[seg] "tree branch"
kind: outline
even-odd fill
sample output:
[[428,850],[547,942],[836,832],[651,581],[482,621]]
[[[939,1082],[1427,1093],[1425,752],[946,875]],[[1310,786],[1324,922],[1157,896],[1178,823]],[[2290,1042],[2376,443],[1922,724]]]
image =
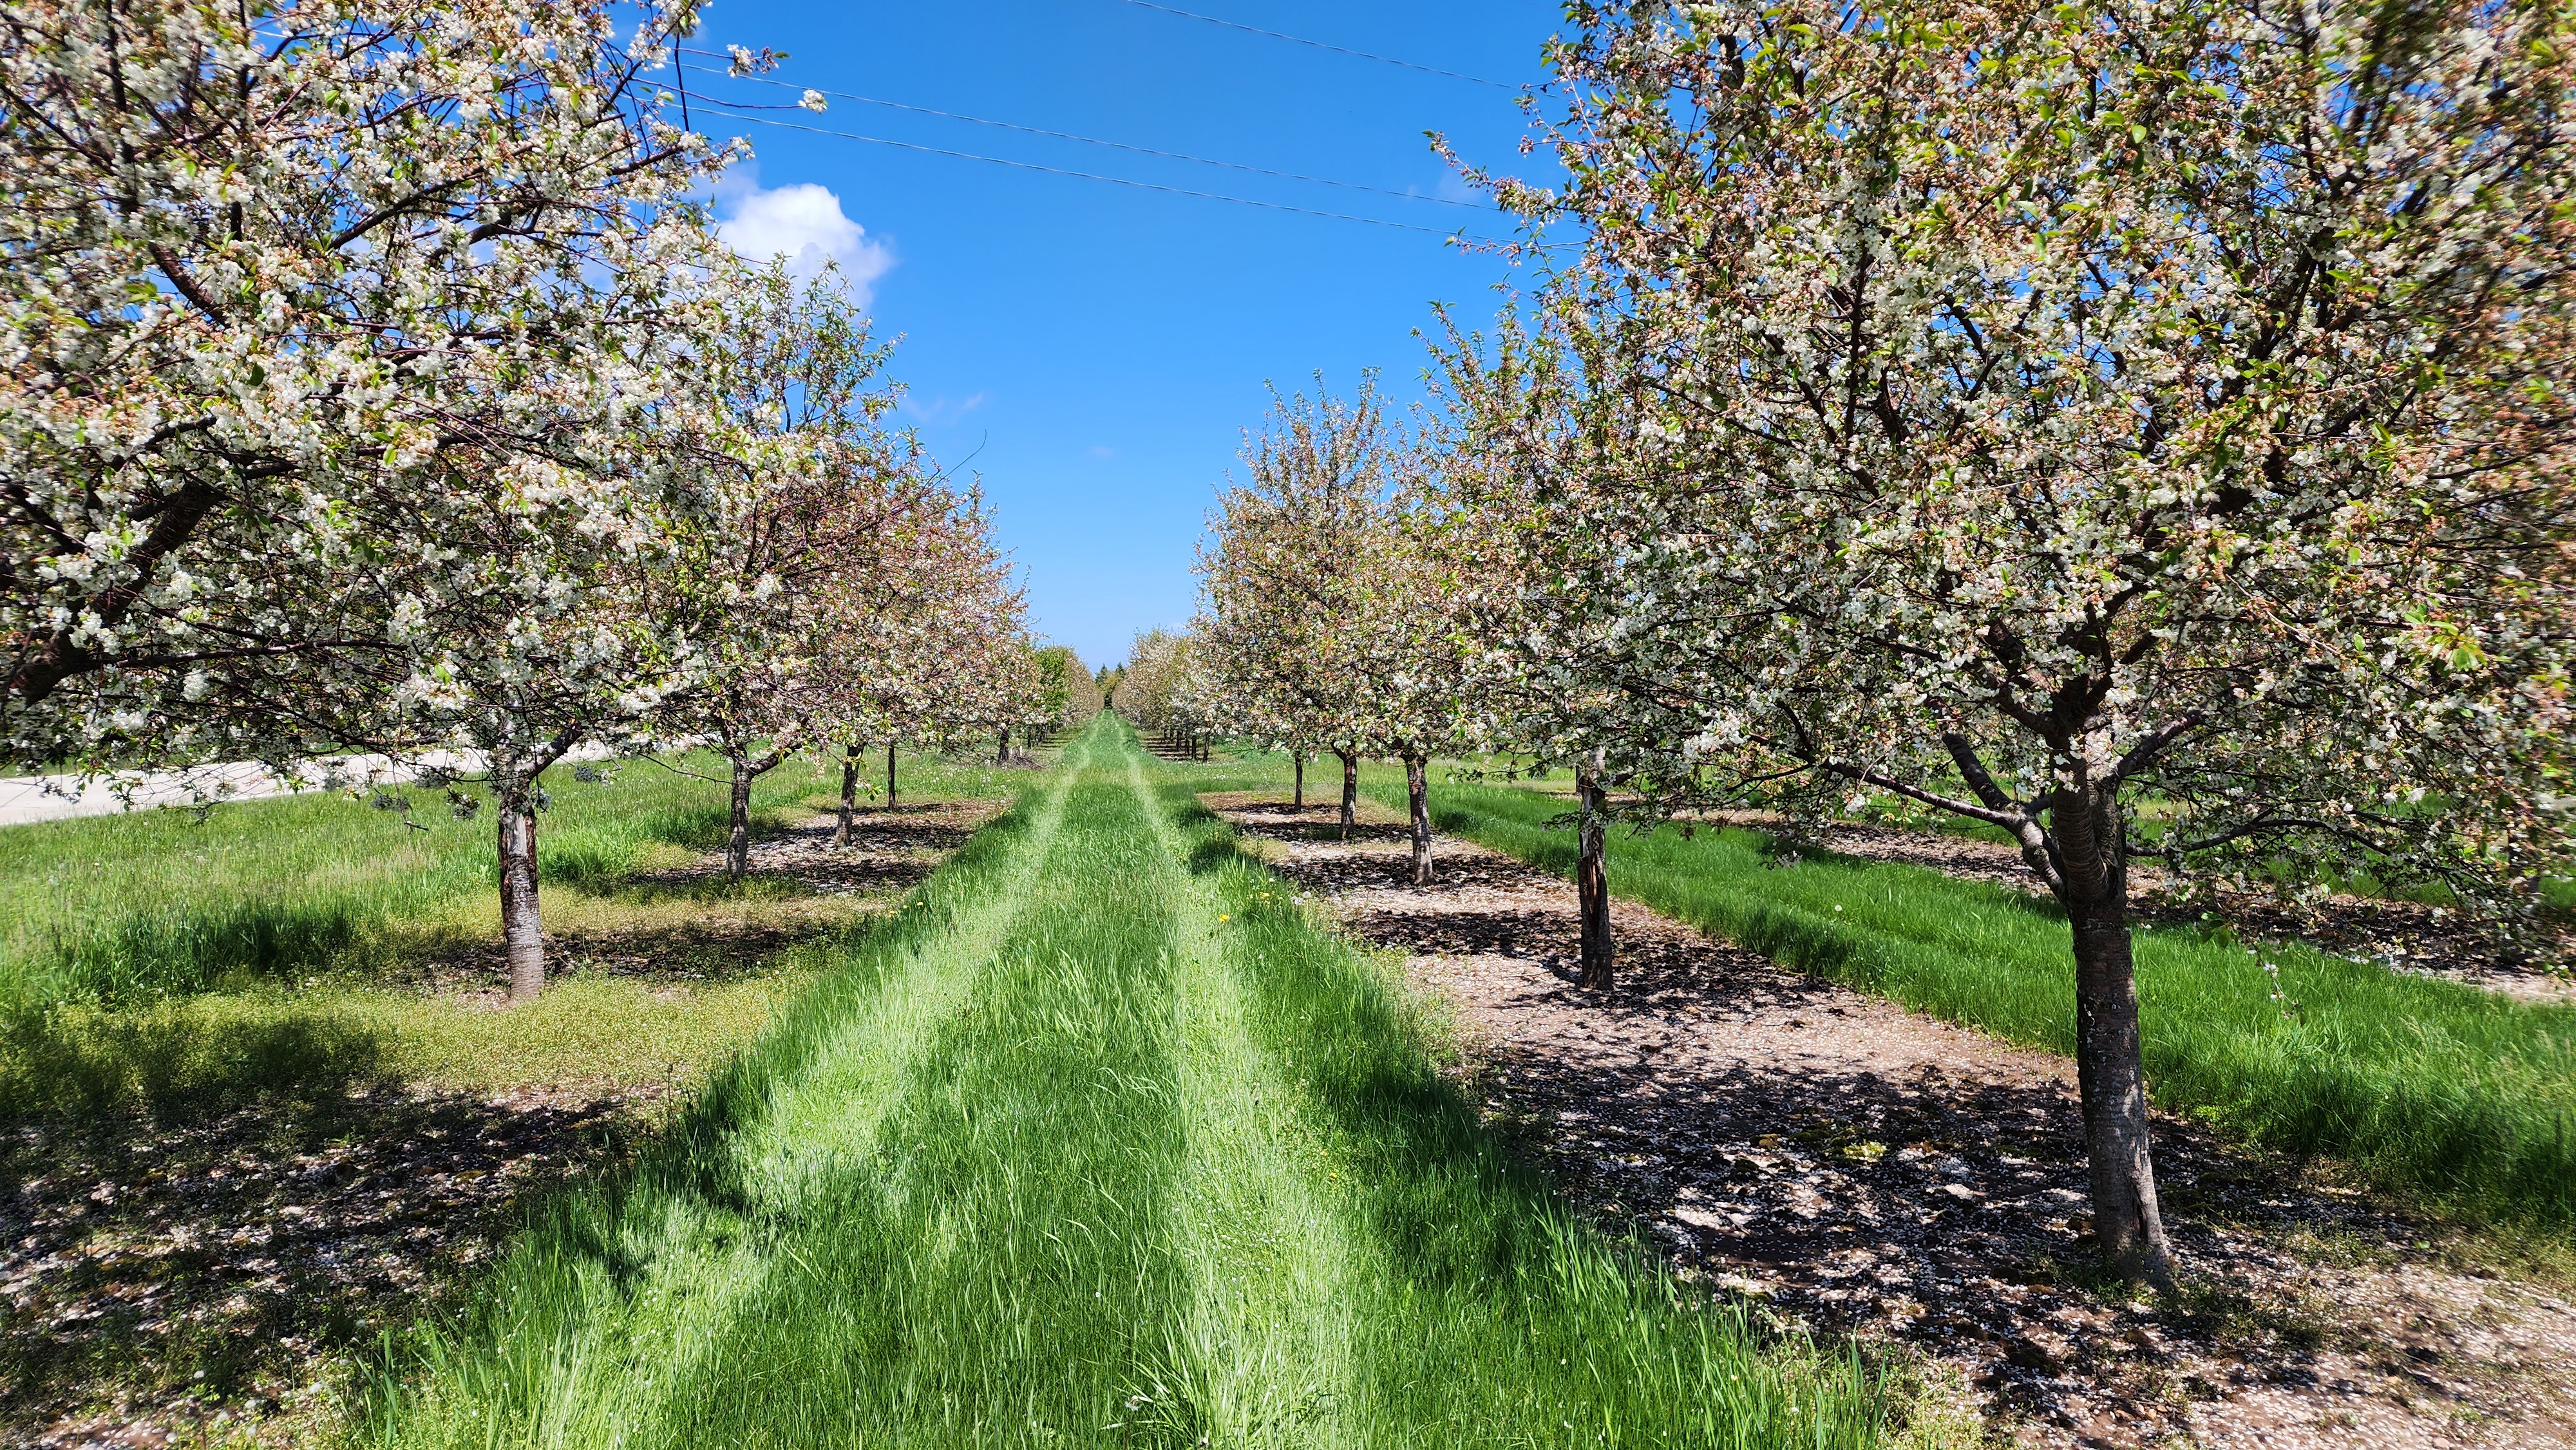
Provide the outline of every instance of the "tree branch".
[[2116,785],[2147,766],[2172,742],[2202,724],[2206,717],[2203,711],[2191,711],[2169,722],[2132,747],[2114,767],[2105,784]]

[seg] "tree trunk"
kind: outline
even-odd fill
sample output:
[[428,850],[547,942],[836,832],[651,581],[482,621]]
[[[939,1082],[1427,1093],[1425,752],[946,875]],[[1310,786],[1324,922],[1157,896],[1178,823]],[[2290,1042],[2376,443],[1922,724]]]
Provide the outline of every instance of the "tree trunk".
[[886,805],[889,812],[893,811],[897,804],[896,745],[890,740],[886,747]]
[[737,880],[747,872],[749,861],[749,807],[754,774],[746,756],[728,755],[732,768],[729,813],[729,832],[726,858],[729,877]]
[[1009,749],[1010,729],[1006,726],[1000,729],[995,762],[997,766],[1007,766],[1009,762]]
[[836,830],[833,839],[834,845],[847,846],[851,841],[860,753],[857,746],[845,747],[844,764]]
[[1431,833],[1427,805],[1426,761],[1421,757],[1409,756],[1404,759],[1410,802],[1413,885],[1418,888],[1429,887],[1434,881],[1431,852]]
[[2076,971],[2077,1055],[2097,1244],[2108,1266],[2127,1277],[2169,1290],[2174,1284],[2170,1250],[2162,1224],[2152,1164],[2130,929],[2125,917],[2126,884],[2119,807],[2113,792],[2076,784],[2061,788],[2051,807],[2051,822],[2061,855],[2061,900],[2069,915]]
[[1578,769],[1577,784],[1580,812],[1576,882],[1580,917],[1580,974],[1583,987],[1607,991],[1612,986],[1615,960],[1606,877],[1605,849],[1604,792],[1589,765]]
[[544,989],[546,971],[540,912],[533,782],[513,788],[496,775],[494,797],[497,809],[500,897],[512,1002],[525,1002],[538,997]]
[[1355,815],[1358,784],[1356,755],[1336,751],[1343,765],[1343,781],[1340,810],[1341,837],[1346,840],[1356,823]]
[[1292,802],[1292,811],[1302,814],[1303,804],[1303,781],[1306,756],[1301,752],[1292,752],[1294,779]]

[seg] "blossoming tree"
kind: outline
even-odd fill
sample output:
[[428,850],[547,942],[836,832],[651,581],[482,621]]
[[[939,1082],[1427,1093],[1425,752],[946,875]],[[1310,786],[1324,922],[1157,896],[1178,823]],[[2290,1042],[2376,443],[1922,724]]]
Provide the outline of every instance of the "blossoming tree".
[[803,279],[777,260],[741,271],[730,323],[708,349],[705,365],[722,390],[735,426],[736,452],[708,459],[721,509],[690,532],[671,586],[681,612],[673,630],[696,642],[701,661],[693,686],[666,698],[655,718],[665,739],[706,741],[729,765],[728,871],[737,878],[748,869],[752,786],[832,723],[842,703],[821,657],[848,616],[882,614],[934,587],[924,575],[942,545],[956,500],[922,464],[908,436],[889,434],[880,423],[897,396],[882,374],[888,349],[873,342],[866,320],[836,267]]
[[836,842],[847,845],[856,808],[861,758],[872,746],[884,749],[886,807],[898,804],[897,747],[902,744],[941,751],[963,744],[995,717],[1004,682],[996,667],[1025,636],[1025,600],[993,538],[991,516],[976,493],[942,490],[943,508],[911,518],[899,537],[883,535],[870,544],[879,561],[869,589],[846,588],[830,596],[826,631],[816,647],[816,683],[824,702],[822,736],[841,748],[843,770]]
[[2576,54],[2565,12],[2536,5],[2219,5],[2198,0],[1845,7],[1586,5],[1556,56],[1568,109],[1544,134],[1569,173],[1560,191],[1497,182],[1507,204],[1584,226],[1582,254],[1496,345],[1457,344],[1452,388],[1509,511],[1526,509],[1552,635],[1505,666],[1567,682],[1568,718],[1649,801],[1756,797],[1812,817],[1854,793],[1881,792],[2006,830],[2071,922],[2077,1055],[2099,1246],[2123,1273],[2171,1282],[2152,1169],[2127,914],[2127,862],[2263,862],[2298,880],[2352,872],[2437,882],[2504,922],[2531,910],[2536,878],[2567,861],[2566,770],[2576,175],[2564,118]]
[[[675,507],[662,437],[690,434],[694,402],[671,368],[707,326],[711,241],[686,197],[732,154],[670,124],[650,72],[691,6],[623,6],[629,45],[614,44],[605,4],[471,0],[435,7],[154,0],[117,6],[37,0],[0,16],[0,158],[12,195],[0,222],[0,560],[0,722],[15,753],[87,764],[248,754],[279,763],[341,741],[380,742],[404,729],[396,693],[468,632],[497,645],[534,631],[607,554],[638,549]],[[517,614],[493,611],[488,547],[505,533]]]
[[1030,646],[1030,652],[1036,688],[1025,703],[1027,712],[1018,726],[1026,743],[1033,747],[1054,733],[1078,727],[1101,709],[1101,694],[1093,676],[1070,647],[1058,645]]
[[1136,635],[1117,683],[1111,707],[1137,728],[1179,739],[1191,724],[1190,697],[1196,643],[1188,634],[1157,628]]
[[724,315],[723,256],[688,195],[733,154],[671,124],[651,73],[690,6],[622,7],[627,44],[614,43],[607,6],[474,0],[433,8],[158,0],[121,6],[31,2],[0,16],[0,154],[13,186],[0,232],[0,634],[8,650],[0,722],[17,754],[97,765],[249,755],[278,764],[341,743],[399,750],[461,743],[489,761],[514,992],[542,982],[534,845],[539,772],[584,736],[623,731],[697,669],[690,643],[657,629],[659,578],[682,530],[710,511],[697,462],[726,447],[723,410],[692,367]]
[[1361,677],[1372,665],[1355,625],[1368,591],[1366,565],[1378,556],[1393,522],[1388,503],[1396,483],[1385,406],[1372,377],[1365,376],[1348,402],[1320,389],[1315,396],[1277,396],[1260,434],[1247,437],[1242,453],[1247,481],[1222,493],[1210,524],[1212,542],[1200,550],[1201,604],[1190,631],[1202,650],[1215,714],[1229,730],[1290,751],[1296,764],[1296,802],[1302,807],[1303,763],[1311,755],[1333,753],[1342,765],[1341,815],[1345,832],[1355,824],[1358,763],[1370,750]]

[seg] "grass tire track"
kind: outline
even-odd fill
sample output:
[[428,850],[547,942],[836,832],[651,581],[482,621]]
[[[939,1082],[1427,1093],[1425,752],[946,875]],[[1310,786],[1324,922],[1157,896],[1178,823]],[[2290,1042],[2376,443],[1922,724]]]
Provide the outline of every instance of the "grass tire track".
[[1727,1446],[1855,1450],[1881,1441],[1883,1381],[1851,1360],[1758,1332],[1744,1313],[1659,1274],[1647,1255],[1568,1220],[1441,1079],[1424,1026],[1378,964],[1321,928],[1179,787],[1158,785],[1125,726],[1104,719],[1073,744],[1057,773],[957,856],[708,1093],[633,1183],[562,1206],[525,1236],[474,1322],[416,1332],[363,1429],[374,1444],[411,1447],[808,1446]]

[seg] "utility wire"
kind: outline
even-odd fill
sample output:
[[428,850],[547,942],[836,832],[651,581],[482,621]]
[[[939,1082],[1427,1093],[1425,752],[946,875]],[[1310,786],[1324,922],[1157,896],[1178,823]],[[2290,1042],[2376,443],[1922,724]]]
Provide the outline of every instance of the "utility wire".
[[[831,98],[1039,136],[1066,140],[1130,153],[1188,162],[1263,176],[1399,198],[1486,211],[1475,203],[1301,174],[1106,140],[836,91],[818,91]],[[792,90],[802,89],[794,83],[758,76],[732,76],[729,70],[684,64],[679,68]],[[689,54],[713,57],[713,53],[690,49]]]
[[[1328,219],[1342,220],[1448,238],[1462,234],[1431,227],[1304,207],[1049,166],[844,131],[718,109],[716,103],[701,101],[701,107],[725,118],[796,131],[1066,177],[1092,180],[1138,189]],[[1470,237],[1465,240],[1488,246],[1487,239]]]
[[1506,90],[1520,90],[1514,85],[1247,25],[1156,3],[1151,0],[1121,0],[1127,4],[1179,17],[1192,19],[1226,28],[1285,41],[1347,56],[1386,64],[1420,72]]

